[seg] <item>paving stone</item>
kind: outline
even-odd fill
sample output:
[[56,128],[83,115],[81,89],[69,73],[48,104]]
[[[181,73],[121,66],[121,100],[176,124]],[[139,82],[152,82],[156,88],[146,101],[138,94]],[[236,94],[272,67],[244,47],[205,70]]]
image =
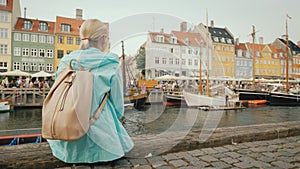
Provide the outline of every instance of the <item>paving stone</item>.
[[255,147],[258,145],[252,142],[246,142],[248,143],[243,143],[245,146],[254,148]]
[[188,156],[192,156],[189,154],[187,153],[189,152],[181,152],[174,154],[179,158],[184,158]]
[[200,150],[196,149],[198,150],[188,151],[188,153],[195,157],[199,156],[204,155],[204,152]]
[[140,164],[138,165],[148,164],[148,161],[146,159],[142,158],[137,158],[139,159],[129,159],[129,162],[133,165]]
[[163,155],[162,158],[166,159],[168,161],[173,160],[179,158],[173,153],[165,155]]
[[204,156],[200,156],[199,158],[202,160],[210,163],[211,162],[218,161],[218,159],[212,156],[208,155]]
[[213,155],[213,157],[220,159],[221,158],[225,158],[229,156],[223,153],[220,153],[218,154]]
[[238,150],[238,148],[236,146],[232,145],[225,145],[224,148],[228,149],[230,151]]
[[237,158],[241,157],[241,155],[235,152],[226,152],[225,154],[233,158]]
[[222,169],[231,168],[231,165],[227,164],[223,162],[213,162],[210,164],[214,167],[219,168],[217,169]]
[[149,165],[142,165],[134,167],[134,169],[151,169],[153,168]]
[[272,162],[271,164],[282,168],[294,168],[295,166],[291,164],[281,161],[274,161],[276,162]]
[[241,162],[237,159],[231,158],[232,157],[229,157],[225,158],[221,158],[220,160],[225,162],[229,164],[231,164]]
[[233,164],[235,166],[243,169],[246,168],[253,168],[254,166],[254,165],[248,162],[242,161],[244,162],[241,162]]
[[157,167],[156,169],[175,169],[171,166],[159,166],[161,167]]
[[255,167],[262,168],[271,167],[271,165],[267,163],[260,161],[253,161],[251,162]]
[[215,154],[219,152],[212,148],[205,148],[201,150],[206,154]]
[[168,163],[164,161],[158,161],[150,164],[154,167],[152,168],[157,168],[163,166],[168,165]]
[[81,165],[77,166],[75,166],[74,169],[91,169],[91,166]]
[[221,153],[229,151],[229,150],[223,147],[217,147],[213,148],[215,150],[219,153]]
[[181,167],[189,165],[188,164],[188,163],[184,161],[179,159],[180,160],[172,160],[168,162],[173,165],[175,167]]

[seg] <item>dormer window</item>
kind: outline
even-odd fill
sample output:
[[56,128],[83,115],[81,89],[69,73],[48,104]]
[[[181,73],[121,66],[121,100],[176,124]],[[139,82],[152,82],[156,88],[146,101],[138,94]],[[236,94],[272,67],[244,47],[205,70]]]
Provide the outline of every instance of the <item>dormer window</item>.
[[61,24],[61,31],[64,32],[71,32],[71,25],[67,24]]
[[39,25],[39,30],[42,31],[48,31],[48,24],[45,22],[40,22]]
[[274,58],[277,58],[277,54],[275,52],[274,54]]
[[157,42],[159,42],[163,43],[164,41],[164,36],[160,35],[157,35],[156,38],[155,38]]
[[170,37],[169,39],[170,43],[175,44],[177,44],[177,38],[175,37]]
[[24,20],[23,25],[23,29],[30,30],[32,29],[33,25],[33,23],[29,20]]
[[216,42],[220,42],[219,41],[218,37],[214,37],[214,41]]
[[0,6],[7,6],[7,0],[0,0]]
[[232,44],[232,40],[231,39],[227,39],[227,42],[228,44]]
[[221,42],[224,43],[225,43],[225,38],[221,38]]

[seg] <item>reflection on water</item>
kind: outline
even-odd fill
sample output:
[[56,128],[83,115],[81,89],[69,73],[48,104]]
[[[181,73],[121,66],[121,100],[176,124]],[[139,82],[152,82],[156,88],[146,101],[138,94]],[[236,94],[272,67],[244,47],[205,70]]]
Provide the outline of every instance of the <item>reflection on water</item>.
[[[156,133],[160,133],[164,131],[170,130],[174,131],[188,129],[195,129],[221,127],[238,126],[254,124],[270,123],[279,122],[300,120],[300,107],[277,107],[265,106],[253,108],[248,108],[244,110],[216,111],[216,112],[185,108],[175,107],[166,107],[160,104],[146,106],[146,109],[142,111],[134,110],[126,110],[125,115],[125,126],[130,134]],[[36,108],[34,109],[17,109],[13,112],[7,113],[0,113],[0,130],[28,129],[37,128],[41,128],[42,120],[42,113],[41,109]],[[0,132],[0,136],[4,133]]]

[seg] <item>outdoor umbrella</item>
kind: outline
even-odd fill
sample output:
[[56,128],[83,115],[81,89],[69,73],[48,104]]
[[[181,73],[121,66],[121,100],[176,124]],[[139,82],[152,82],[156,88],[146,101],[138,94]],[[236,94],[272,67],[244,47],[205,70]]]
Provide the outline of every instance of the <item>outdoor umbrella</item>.
[[4,72],[0,74],[2,76],[31,76],[31,74],[26,72],[24,72],[20,70],[14,70],[12,71]]
[[30,76],[34,77],[49,77],[53,76],[53,75],[44,71],[40,71],[40,72],[35,73]]

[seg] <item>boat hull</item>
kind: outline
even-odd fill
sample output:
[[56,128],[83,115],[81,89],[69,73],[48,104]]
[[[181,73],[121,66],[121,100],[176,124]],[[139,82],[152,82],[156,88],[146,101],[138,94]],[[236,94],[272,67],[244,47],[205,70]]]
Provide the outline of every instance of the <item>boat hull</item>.
[[190,107],[194,107],[205,106],[214,107],[225,106],[226,102],[225,96],[224,98],[218,97],[217,98],[213,97],[206,96],[204,95],[194,94],[187,92],[184,91],[183,94],[187,104]]
[[181,94],[173,94],[165,93],[164,95],[163,104],[167,106],[180,105],[186,105],[186,102],[183,95]]
[[268,102],[269,98],[269,92],[263,91],[259,91],[248,89],[235,89],[235,92],[239,94],[239,100],[267,100]]
[[270,97],[269,104],[275,106],[300,106],[300,95],[289,94],[287,93],[272,92],[271,94],[270,92]]

